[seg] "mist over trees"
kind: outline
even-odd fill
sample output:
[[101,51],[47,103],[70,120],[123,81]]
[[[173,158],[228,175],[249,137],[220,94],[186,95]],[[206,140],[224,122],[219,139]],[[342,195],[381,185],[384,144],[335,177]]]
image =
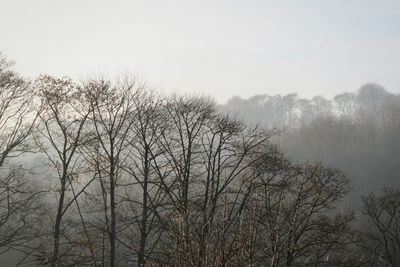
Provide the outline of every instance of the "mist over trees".
[[[79,82],[71,79],[43,75],[30,82],[13,70],[9,60],[0,54],[0,266],[272,266],[399,266],[398,224],[400,211],[398,188],[364,195],[362,212],[352,211],[348,196],[352,190],[359,192],[351,178],[362,178],[363,172],[368,173],[363,189],[372,191],[375,174],[380,175],[380,188],[386,180],[395,183],[399,126],[399,97],[374,84],[363,86],[357,94],[344,93],[330,100],[320,97],[300,99],[295,95],[267,97],[257,96],[247,100],[234,98],[222,107],[207,97],[180,95],[161,95],[128,76],[110,80],[99,78]],[[237,117],[231,112],[239,112],[246,120]]]
[[347,92],[337,95],[333,99],[329,100],[321,96],[316,96],[311,99],[301,98],[295,94],[270,96],[266,95],[253,96],[247,100],[235,97],[222,106],[223,110],[237,114],[250,122],[260,122],[268,127],[276,127],[282,130],[279,143],[284,151],[296,161],[322,162],[328,166],[342,169],[352,180],[351,184],[352,190],[349,204],[356,208],[361,206],[361,196],[367,194],[371,191],[378,191],[385,187],[399,186],[400,160],[400,96],[388,92],[378,84],[370,83],[361,86],[355,94]]

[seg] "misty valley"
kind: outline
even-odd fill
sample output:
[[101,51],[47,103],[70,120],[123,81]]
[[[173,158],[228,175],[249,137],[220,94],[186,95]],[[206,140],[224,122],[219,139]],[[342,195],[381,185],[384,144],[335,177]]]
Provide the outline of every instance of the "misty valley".
[[163,94],[130,76],[122,76],[114,79],[90,78],[80,81],[43,74],[34,79],[25,78],[16,71],[8,58],[0,53],[0,266],[186,266],[400,266],[400,95],[389,92],[379,84],[369,83],[354,89],[355,93],[343,92],[330,99],[321,96],[302,98],[296,94],[278,95],[256,95],[247,99],[235,96],[224,104],[218,103],[210,97],[184,94]]

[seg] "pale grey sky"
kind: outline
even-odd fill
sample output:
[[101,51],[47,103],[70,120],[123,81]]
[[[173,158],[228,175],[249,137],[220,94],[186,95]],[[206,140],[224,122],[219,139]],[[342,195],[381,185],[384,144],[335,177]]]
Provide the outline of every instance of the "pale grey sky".
[[390,91],[400,93],[400,0],[328,0],[276,1],[258,0],[192,1],[166,0],[162,1],[116,0],[0,0],[0,51],[15,61],[17,70],[32,78],[41,73],[70,76],[76,78],[97,74],[134,73],[150,85],[168,92],[194,92],[208,94],[223,102],[235,94],[244,97],[262,93],[274,94],[296,92],[304,96],[320,94],[330,97],[339,92],[356,90],[361,84],[372,81],[380,83]]

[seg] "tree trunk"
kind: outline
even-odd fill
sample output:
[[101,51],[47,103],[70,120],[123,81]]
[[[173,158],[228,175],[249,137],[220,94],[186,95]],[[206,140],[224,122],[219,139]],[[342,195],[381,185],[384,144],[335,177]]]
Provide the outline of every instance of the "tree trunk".
[[115,207],[116,209],[115,198],[115,191],[114,170],[113,166],[111,167],[110,184],[110,207],[111,215],[110,217],[111,223],[109,236],[110,240],[110,267],[115,267],[115,243],[116,235],[115,237],[116,229],[116,214]]
[[56,266],[58,261],[59,247],[60,233],[61,225],[61,221],[63,214],[63,205],[65,193],[65,189],[66,179],[64,176],[62,183],[61,184],[60,194],[60,198],[57,212],[55,226],[54,225],[53,242],[53,251],[50,264],[51,267],[55,267]]
[[143,188],[143,197],[142,202],[143,200],[142,209],[142,217],[140,233],[140,241],[138,257],[138,266],[144,266],[145,264],[145,251],[147,236],[147,219],[148,207],[147,203],[148,199],[148,172],[149,174],[148,165],[149,165],[148,158],[148,150],[146,149],[144,157],[144,167]]

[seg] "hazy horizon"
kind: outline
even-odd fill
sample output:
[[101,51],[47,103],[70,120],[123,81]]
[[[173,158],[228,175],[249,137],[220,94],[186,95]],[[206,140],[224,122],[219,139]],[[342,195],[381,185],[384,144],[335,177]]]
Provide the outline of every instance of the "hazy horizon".
[[50,1],[0,0],[0,215],[0,266],[40,266],[57,267],[78,266],[111,267],[158,266],[175,267],[252,266],[289,267],[334,266],[343,267],[400,266],[400,0],[294,0],[290,1],[252,0],[187,1],[91,0]]
[[5,11],[0,18],[0,32],[2,36],[0,51],[17,63],[14,69],[32,78],[41,73],[47,73],[59,76],[67,75],[76,78],[101,73],[133,73],[153,87],[169,92],[199,93],[213,96],[220,104],[235,95],[246,98],[256,94],[278,94],[297,93],[302,96],[322,95],[329,97],[344,91],[355,91],[364,83],[377,82],[393,93],[400,93],[400,34],[400,1],[295,1],[290,3],[286,1],[203,1],[199,2],[185,1],[114,1],[111,6],[108,1],[13,1],[1,0]]

